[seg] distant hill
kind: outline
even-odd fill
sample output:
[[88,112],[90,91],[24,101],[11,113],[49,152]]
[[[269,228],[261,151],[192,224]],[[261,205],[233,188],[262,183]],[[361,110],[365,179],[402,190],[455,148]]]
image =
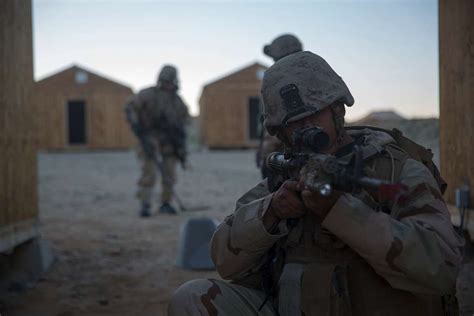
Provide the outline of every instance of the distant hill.
[[362,119],[359,120],[351,124],[356,125],[369,125],[376,126],[381,123],[379,122],[391,121],[395,121],[406,120],[406,119],[397,113],[393,111],[376,111],[378,112],[373,112],[368,115]]
[[382,112],[374,112],[359,120],[354,122],[348,122],[348,125],[362,125],[379,127],[392,130],[391,129],[396,128],[404,133],[403,135],[424,146],[431,149],[433,151],[435,164],[439,166],[439,122],[437,118],[417,119],[407,119],[396,113],[391,111],[386,111]]

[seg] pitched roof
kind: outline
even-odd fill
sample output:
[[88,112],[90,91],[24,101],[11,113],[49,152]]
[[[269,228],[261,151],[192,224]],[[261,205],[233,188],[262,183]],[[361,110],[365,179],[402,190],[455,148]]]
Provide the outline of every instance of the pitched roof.
[[74,71],[78,71],[79,70],[96,77],[106,81],[114,85],[120,86],[131,90],[131,88],[127,85],[115,79],[113,79],[107,76],[108,75],[101,74],[95,71],[96,70],[93,71],[81,65],[76,64],[72,64],[72,65],[67,66],[37,81],[37,83],[43,83],[55,78],[59,77],[64,74],[68,72]]
[[253,68],[260,68],[264,70],[265,70],[269,67],[265,65],[258,62],[254,62],[246,66],[244,66],[236,70],[231,71],[231,72],[216,79],[204,85],[204,89],[215,84],[227,82],[225,81],[231,81],[240,74]]

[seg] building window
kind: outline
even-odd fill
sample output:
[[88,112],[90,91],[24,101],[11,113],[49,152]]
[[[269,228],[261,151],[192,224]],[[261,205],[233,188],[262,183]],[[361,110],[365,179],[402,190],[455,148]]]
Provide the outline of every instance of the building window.
[[78,84],[84,84],[88,82],[88,74],[86,72],[82,71],[77,71],[75,74],[75,82]]

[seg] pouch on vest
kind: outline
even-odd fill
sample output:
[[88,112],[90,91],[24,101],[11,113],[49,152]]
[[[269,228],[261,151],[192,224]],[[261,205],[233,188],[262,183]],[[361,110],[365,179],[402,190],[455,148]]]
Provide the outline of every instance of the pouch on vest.
[[445,181],[441,176],[439,170],[433,161],[433,155],[432,151],[404,136],[402,132],[396,128],[389,130],[382,128],[370,126],[350,126],[344,128],[347,130],[361,130],[366,129],[383,132],[389,134],[395,141],[398,146],[408,154],[411,158],[420,162],[424,164],[429,170],[432,174],[435,179],[442,194],[446,191],[447,185]]
[[351,315],[351,306],[349,296],[347,278],[347,267],[333,263],[328,263],[318,262],[316,263],[306,264],[304,269],[301,290],[301,304],[304,315],[309,316],[323,316],[342,315],[347,316]]
[[293,263],[289,263],[284,266],[279,282],[279,299],[278,297],[279,312],[280,316],[284,316],[301,315],[301,289],[302,275],[305,268],[304,264]]

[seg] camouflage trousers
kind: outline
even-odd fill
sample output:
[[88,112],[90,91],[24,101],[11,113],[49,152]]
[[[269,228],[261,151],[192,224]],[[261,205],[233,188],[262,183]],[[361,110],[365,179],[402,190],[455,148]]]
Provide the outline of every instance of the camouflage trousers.
[[197,279],[185,283],[179,287],[173,296],[168,307],[168,316],[196,316],[237,315],[257,315],[268,316],[277,314],[269,300],[260,311],[258,310],[265,299],[265,292],[226,282],[221,280],[209,279]]
[[176,182],[176,170],[177,158],[169,154],[164,154],[161,156],[162,162],[162,170],[159,171],[154,161],[146,156],[140,146],[137,150],[138,158],[141,164],[141,175],[138,181],[138,190],[136,196],[143,203],[151,203],[153,191],[158,175],[160,172],[162,189],[161,196],[161,203],[170,202],[173,196],[173,188]]

